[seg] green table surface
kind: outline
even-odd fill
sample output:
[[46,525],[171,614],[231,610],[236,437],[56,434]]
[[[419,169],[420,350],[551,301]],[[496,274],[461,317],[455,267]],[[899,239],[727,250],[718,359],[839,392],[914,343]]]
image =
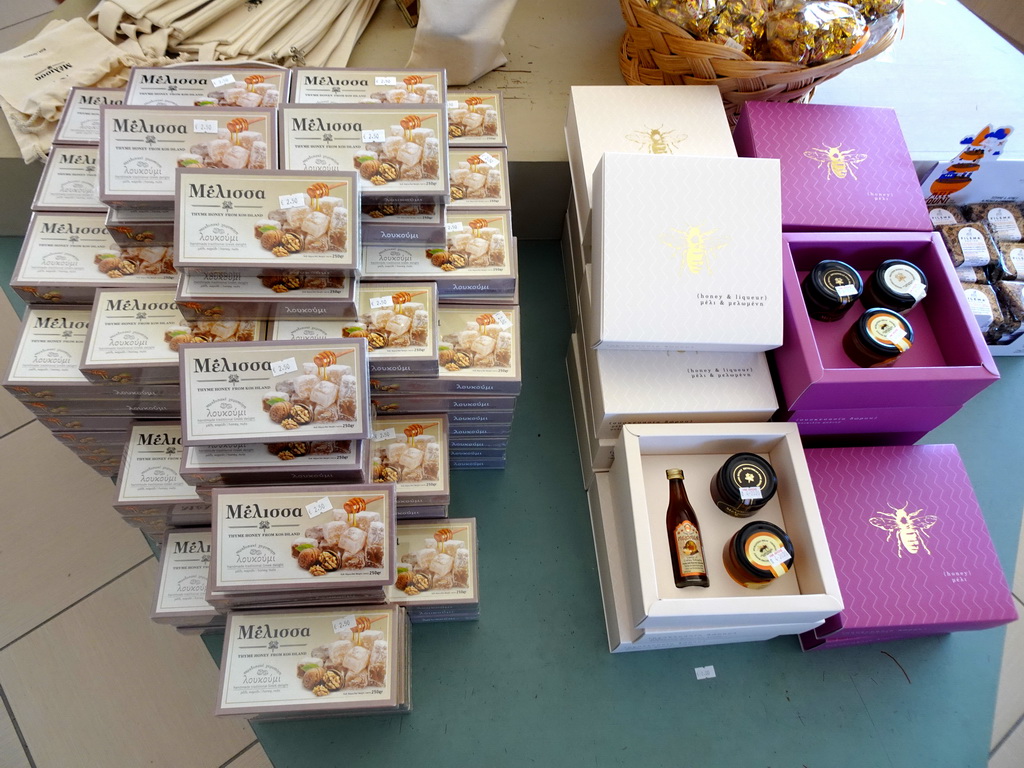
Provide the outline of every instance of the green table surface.
[[[582,484],[564,361],[570,332],[558,243],[520,242],[524,380],[504,471],[453,472],[451,517],[476,516],[479,529],[482,616],[477,622],[415,625],[412,632],[412,712],[406,715],[254,723],[254,731],[276,768],[308,768],[312,765],[453,766],[786,766],[816,768],[891,766],[986,766],[1004,636],[1004,628],[803,654],[792,636],[762,642],[611,655],[608,651],[587,502]],[[1024,499],[1024,488],[1005,473],[1019,455],[1020,430],[1008,420],[1024,379],[1024,360],[999,361],[1003,377],[926,441],[957,443],[974,483],[1006,574],[1011,578]],[[697,681],[693,668],[714,665],[716,678]],[[222,635],[206,637],[211,653],[219,659]]]
[[[412,712],[406,715],[254,723],[254,731],[276,768],[344,765],[419,766],[744,766],[828,768],[887,766],[986,766],[1005,630],[1001,628],[803,654],[792,636],[762,642],[613,655],[608,652],[586,495],[583,491],[564,361],[570,332],[558,243],[520,242],[524,382],[504,470],[454,472],[450,515],[479,519],[482,615],[477,622],[415,625],[412,634]],[[1001,378],[925,441],[957,444],[973,482],[1007,578],[1012,577],[1024,501],[1024,487],[1016,481],[1022,437],[1015,414],[1024,385],[1024,359],[998,359]],[[20,239],[0,238],[0,262],[8,279]],[[223,635],[204,636],[211,654],[219,661]],[[694,667],[715,666],[716,678],[697,681]]]

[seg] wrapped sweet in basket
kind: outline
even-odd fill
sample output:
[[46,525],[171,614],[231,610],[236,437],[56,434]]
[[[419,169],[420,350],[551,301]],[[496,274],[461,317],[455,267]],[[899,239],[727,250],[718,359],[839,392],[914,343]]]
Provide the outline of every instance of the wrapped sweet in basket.
[[806,101],[816,85],[886,50],[901,32],[903,17],[902,4],[893,0],[854,0],[854,16],[870,20],[870,27],[854,23],[836,8],[850,9],[837,2],[802,3],[797,0],[619,0],[626,27],[620,49],[620,71],[629,85],[714,85],[719,88],[730,123],[734,125],[745,101]]

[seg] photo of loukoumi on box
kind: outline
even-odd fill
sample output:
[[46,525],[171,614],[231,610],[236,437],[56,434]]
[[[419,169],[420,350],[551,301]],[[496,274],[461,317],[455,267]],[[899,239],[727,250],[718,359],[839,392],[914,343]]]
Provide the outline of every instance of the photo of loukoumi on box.
[[213,554],[208,591],[228,600],[236,593],[250,593],[255,599],[259,592],[338,592],[345,589],[387,586],[395,580],[395,486],[385,485],[335,485],[219,488],[213,489]]
[[437,323],[438,312],[437,289],[435,283],[374,283],[363,281],[358,296],[358,319],[343,329],[343,337],[365,337],[369,346],[370,373],[375,376],[437,376],[438,348]]
[[379,416],[374,417],[371,450],[371,478],[374,483],[396,483],[397,501],[399,506],[447,505],[450,498],[448,463],[448,417],[444,414],[423,414],[415,416]]
[[32,215],[11,281],[12,288],[28,303],[91,304],[96,289],[112,285],[116,281],[132,287],[173,286],[177,279],[173,266],[172,254],[166,247],[141,245],[124,249],[114,242],[107,230],[102,213],[39,212]]
[[396,580],[385,589],[389,603],[406,606],[412,622],[464,620],[479,618],[479,575],[476,518],[453,518],[440,522],[403,521],[399,523],[396,556]]
[[210,107],[130,106],[104,106],[101,111],[100,199],[109,205],[137,202],[173,202],[175,191],[175,170],[180,167],[228,169],[273,169],[277,167],[277,127],[275,110]]
[[61,211],[95,213],[104,213],[108,209],[99,199],[97,165],[98,147],[94,145],[70,145],[57,148],[50,152],[31,206],[32,211]]
[[438,104],[443,102],[446,90],[445,71],[436,69],[372,69],[317,67],[296,67],[292,74],[292,102],[299,104]]
[[257,275],[273,270],[285,269],[354,272],[360,268],[359,195],[354,171],[339,171],[332,173],[281,171],[241,171],[212,174],[204,169],[183,168],[176,177],[176,264],[179,268],[230,269]]
[[449,147],[474,147],[507,146],[505,127],[503,96],[501,92],[495,91],[488,92],[460,90],[456,92],[449,92],[447,102]]
[[277,443],[283,441],[343,440],[368,438],[370,432],[366,340],[359,339],[296,342],[254,342],[246,344],[184,344],[179,348],[182,401],[183,444],[187,445],[238,443]]
[[268,718],[322,714],[348,714],[407,711],[411,707],[409,691],[408,620],[405,609],[399,606],[364,606],[360,607],[241,612],[228,614],[221,664],[220,692],[215,710],[216,715],[257,715]]
[[495,147],[484,149],[473,149],[469,148],[451,149],[449,153],[450,177],[450,190],[449,207],[453,209],[505,209],[510,208],[508,158],[508,149]]
[[364,105],[308,105],[290,104],[279,109],[283,152],[282,167],[289,170],[314,171],[358,170],[361,193],[367,197],[416,195],[444,200],[448,194],[448,152],[446,138],[446,113],[443,105],[391,105],[379,107]]
[[286,68],[271,65],[255,66],[207,66],[191,63],[183,66],[157,67],[133,67],[125,89],[124,104],[136,106],[162,106],[229,107],[247,109],[258,107],[275,107],[289,99],[290,73]]
[[108,104],[123,104],[124,88],[106,88],[72,87],[69,92],[51,142],[55,145],[73,144],[78,145],[90,144],[98,146],[100,139],[100,106]]

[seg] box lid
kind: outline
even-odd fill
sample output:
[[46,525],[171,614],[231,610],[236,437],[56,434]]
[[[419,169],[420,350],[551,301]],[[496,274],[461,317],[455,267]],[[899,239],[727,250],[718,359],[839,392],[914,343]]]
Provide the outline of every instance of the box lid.
[[931,223],[917,177],[894,109],[750,101],[745,104],[734,136],[740,156],[780,159],[782,180],[782,224],[787,231],[890,231],[931,231]]
[[764,351],[782,344],[782,264],[778,161],[772,160],[605,153],[595,177],[592,332],[587,333],[588,342],[596,348],[669,349],[685,351]]
[[133,425],[128,433],[118,479],[114,503],[115,507],[142,505],[169,505],[181,503],[197,503],[201,501],[194,488],[183,481],[179,473],[182,451],[180,421],[170,422],[140,422]]
[[[845,605],[840,614],[842,632],[889,631],[926,627],[936,633],[964,629],[979,629],[1014,621],[1017,611],[964,465],[954,445],[901,446],[809,449],[805,453]],[[827,622],[823,629],[837,629],[837,622]]]

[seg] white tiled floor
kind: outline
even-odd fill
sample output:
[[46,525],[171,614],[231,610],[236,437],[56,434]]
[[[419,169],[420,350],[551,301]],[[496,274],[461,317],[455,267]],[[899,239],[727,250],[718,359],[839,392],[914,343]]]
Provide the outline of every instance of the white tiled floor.
[[[5,530],[0,543],[0,601],[5,607],[0,642],[0,765],[12,768],[62,768],[73,765],[131,765],[268,768],[269,761],[245,721],[210,716],[216,669],[200,640],[151,623],[147,616],[157,567],[140,535],[127,527],[109,505],[112,485],[87,469],[6,393],[0,393],[0,466],[6,467],[0,486],[4,500]],[[1024,746],[1024,621],[1008,628],[993,730],[989,768],[1017,768]],[[4,0],[0,32],[0,51],[13,47],[41,23],[40,13],[48,12],[55,0]],[[8,358],[17,321],[6,300],[0,299],[0,361]],[[1024,599],[1024,549],[1020,547],[1013,592]],[[36,545],[12,546],[13,541],[46,543],[47,558],[36,558]]]

